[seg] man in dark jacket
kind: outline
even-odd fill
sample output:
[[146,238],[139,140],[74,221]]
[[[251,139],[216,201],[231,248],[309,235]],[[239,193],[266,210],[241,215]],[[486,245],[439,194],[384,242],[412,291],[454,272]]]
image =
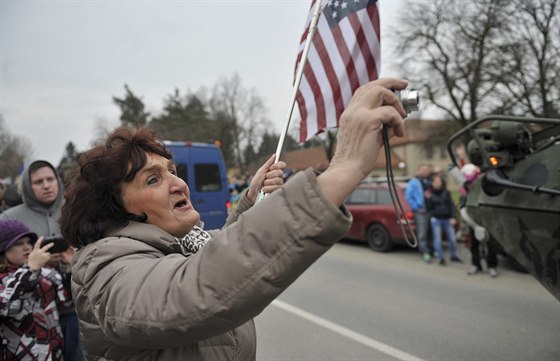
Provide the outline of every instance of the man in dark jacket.
[[441,176],[435,175],[432,180],[431,191],[426,193],[426,204],[431,223],[434,247],[438,255],[440,265],[445,265],[446,263],[441,244],[442,239],[441,234],[442,228],[446,232],[446,236],[449,243],[450,257],[451,261],[463,263],[457,255],[457,247],[453,225],[457,223],[454,217],[455,211],[455,206],[452,201],[449,191],[445,188]]
[[[17,219],[27,226],[30,230],[40,236],[49,237],[57,236],[61,237],[58,221],[63,203],[63,184],[55,169],[49,162],[42,160],[31,162],[22,175],[22,197],[23,203],[8,209],[0,214],[0,219]],[[73,304],[69,308],[59,309],[61,326],[64,336],[64,360],[69,361],[80,361],[85,359],[81,346],[79,335],[79,322]],[[64,278],[64,285],[70,295],[70,265],[64,264],[62,254],[53,254],[52,258],[50,263],[57,268]],[[67,252],[73,252],[73,248],[68,248]]]

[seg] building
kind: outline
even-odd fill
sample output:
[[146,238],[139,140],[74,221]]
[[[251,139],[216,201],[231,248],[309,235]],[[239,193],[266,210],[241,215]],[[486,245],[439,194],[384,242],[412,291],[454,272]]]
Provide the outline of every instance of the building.
[[[405,121],[406,137],[391,139],[391,163],[394,176],[414,176],[419,164],[431,164],[434,168],[443,171],[445,175],[451,161],[447,151],[447,138],[460,128],[452,121],[410,119]],[[288,167],[298,171],[308,167],[325,168],[329,161],[324,147],[315,147],[283,153],[281,159],[287,163]],[[383,149],[376,161],[375,169],[372,176],[386,177],[386,163]],[[450,181],[448,186],[452,189],[457,189],[457,185]]]

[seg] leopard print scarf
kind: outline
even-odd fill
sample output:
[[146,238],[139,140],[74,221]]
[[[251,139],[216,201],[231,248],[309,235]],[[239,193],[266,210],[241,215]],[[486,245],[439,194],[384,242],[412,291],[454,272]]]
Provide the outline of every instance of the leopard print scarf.
[[182,238],[175,238],[180,247],[182,255],[190,255],[198,252],[207,242],[211,240],[210,234],[198,226],[194,226],[192,230]]

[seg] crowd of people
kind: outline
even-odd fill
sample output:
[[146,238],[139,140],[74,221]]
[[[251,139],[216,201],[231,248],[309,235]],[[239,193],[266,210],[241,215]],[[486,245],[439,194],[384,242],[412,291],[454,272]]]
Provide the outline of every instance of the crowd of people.
[[251,177],[249,174],[245,174],[241,175],[235,174],[229,181],[228,187],[230,199],[230,208],[232,209],[236,207],[239,200],[243,191],[248,188]]
[[[460,169],[466,181],[461,185],[459,205],[455,204],[446,186],[445,178],[441,170],[435,170],[429,164],[421,164],[418,168],[415,176],[408,182],[405,192],[406,200],[413,210],[417,236],[419,244],[418,249],[425,263],[431,263],[433,258],[437,258],[439,264],[443,266],[447,264],[442,245],[442,233],[444,233],[448,243],[450,261],[459,263],[463,263],[462,259],[458,257],[457,244],[457,231],[458,220],[456,208],[464,208],[469,185],[480,176],[480,169],[472,164],[466,164]],[[497,247],[494,240],[486,240],[481,242],[475,237],[474,230],[464,223],[461,229],[464,234],[463,239],[470,251],[472,266],[466,273],[470,275],[481,273],[483,269],[481,259],[486,260],[486,267],[490,276],[494,278],[498,275],[497,268],[498,264]]]
[[52,253],[48,250],[56,246],[53,242],[42,247],[41,242],[48,237],[62,237],[58,221],[60,216],[63,203],[63,183],[54,166],[47,161],[39,160],[28,165],[20,177],[20,189],[14,203],[7,204],[5,190],[0,221],[0,277],[2,281],[0,285],[0,313],[3,322],[0,326],[0,333],[2,337],[2,360],[86,360],[79,337],[79,322],[75,311],[70,287],[71,273],[71,264],[74,248],[68,247],[62,252]]
[[[241,197],[243,191],[248,189],[250,182],[252,179],[252,175],[246,173],[242,175],[237,174],[233,174],[228,181],[229,198],[230,210],[232,210],[236,207],[238,202]],[[297,172],[290,168],[284,168],[282,177],[284,183]]]

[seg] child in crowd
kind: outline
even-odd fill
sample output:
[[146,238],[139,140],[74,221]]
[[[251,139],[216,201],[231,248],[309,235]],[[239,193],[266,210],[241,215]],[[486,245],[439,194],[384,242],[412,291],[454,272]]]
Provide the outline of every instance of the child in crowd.
[[48,251],[54,244],[41,245],[43,237],[37,240],[37,235],[29,230],[24,224],[17,220],[0,220],[0,338],[3,342],[0,346],[0,360],[7,360],[55,361],[63,360],[63,337],[59,323],[59,315],[56,306],[63,306],[68,298],[63,286],[61,275],[54,269],[46,265],[52,256]]

